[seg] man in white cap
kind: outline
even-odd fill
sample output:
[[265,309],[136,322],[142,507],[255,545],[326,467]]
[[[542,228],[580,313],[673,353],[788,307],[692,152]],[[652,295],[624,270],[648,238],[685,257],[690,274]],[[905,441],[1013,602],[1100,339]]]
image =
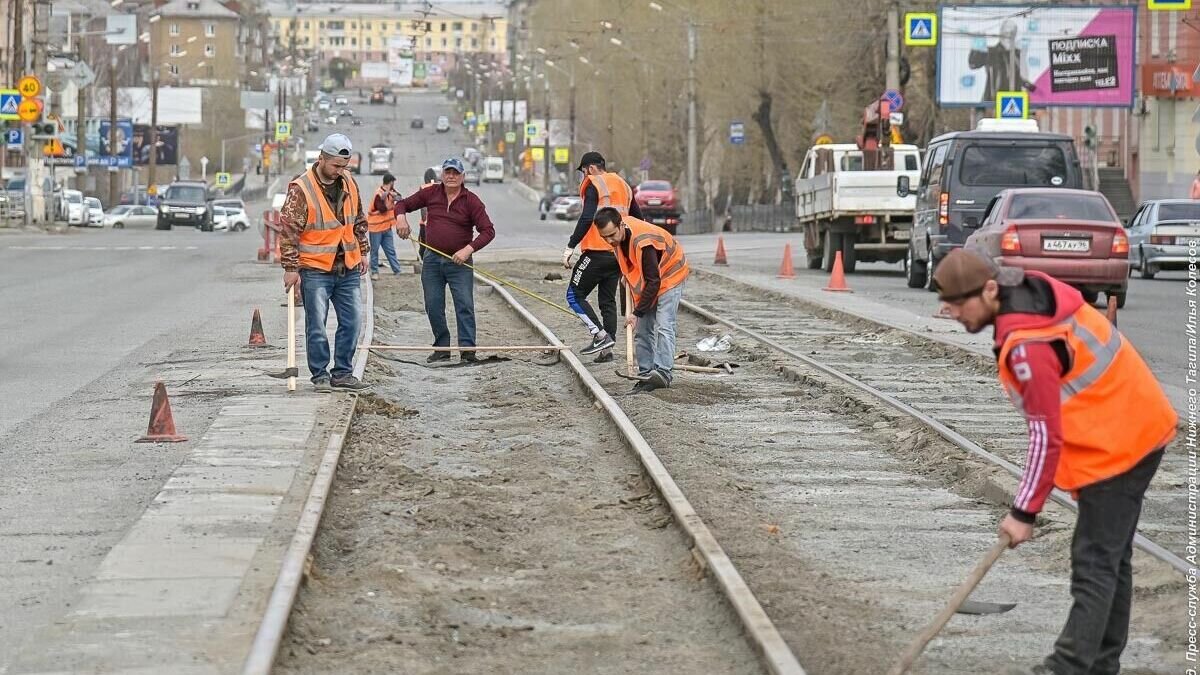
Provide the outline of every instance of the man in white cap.
[[[368,228],[357,184],[346,169],[351,157],[352,145],[345,135],[337,133],[328,136],[319,146],[320,156],[313,166],[290,182],[280,216],[283,229],[280,245],[285,287],[289,292],[298,285],[305,305],[307,359],[315,390],[326,393],[332,389],[359,391],[370,388],[352,375],[352,362],[356,350],[362,311],[360,277],[367,272],[369,255]],[[326,325],[330,303],[334,308],[338,320],[332,371]]]

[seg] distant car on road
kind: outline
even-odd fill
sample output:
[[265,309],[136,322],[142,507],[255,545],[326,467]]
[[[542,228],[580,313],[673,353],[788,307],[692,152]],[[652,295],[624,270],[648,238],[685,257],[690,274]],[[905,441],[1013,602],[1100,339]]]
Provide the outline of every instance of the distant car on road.
[[481,184],[480,172],[476,169],[472,167],[469,167],[464,174],[464,184],[472,184],[477,186]]
[[315,132],[319,130],[320,116],[316,113],[312,113],[307,116],[305,128],[306,132]]
[[570,220],[577,219],[582,212],[583,202],[582,198],[575,196],[564,196],[556,198],[552,208],[552,212],[555,218],[559,220]]
[[142,227],[153,227],[156,223],[156,210],[150,206],[140,205],[121,205],[110,209],[104,218],[103,226],[118,229]]
[[438,117],[436,123],[435,130],[440,133],[447,132],[451,129],[450,128],[449,118],[443,115]]
[[326,124],[333,125],[337,124],[338,119],[337,115],[331,114],[326,119]]
[[224,198],[220,199],[216,199],[211,202],[211,206],[216,207],[223,207],[228,209],[232,209],[246,211],[246,206],[244,200],[237,198]]
[[249,217],[244,209],[233,207],[217,206],[213,205],[213,227],[214,231],[231,231],[238,232],[247,230],[249,226]]
[[168,186],[162,195],[158,209],[157,230],[170,230],[175,225],[189,225],[204,231],[212,231],[212,214],[207,201],[207,184],[200,181],[176,181]]
[[418,115],[416,115],[411,118],[410,123],[410,129],[424,129],[424,121],[422,117]]
[[680,210],[675,189],[669,181],[661,180],[648,180],[638,184],[634,190],[634,198],[642,214],[644,220],[660,226],[674,234],[679,222]]
[[102,204],[98,198],[88,197],[84,199],[88,213],[87,226],[103,227],[104,219],[104,213]]
[[1159,271],[1178,270],[1187,270],[1189,262],[1188,242],[1200,240],[1200,201],[1187,199],[1149,201],[1141,204],[1129,223],[1127,230],[1130,246],[1129,256],[1131,267],[1138,269],[1142,278],[1152,280]]
[[543,194],[539,202],[539,220],[546,220],[547,214],[551,212],[554,203],[557,198],[571,193],[565,184],[556,182],[550,185],[549,189]]
[[363,122],[361,118],[356,117],[352,119],[351,125],[354,126],[362,126]]
[[335,97],[334,102],[336,105],[343,106],[347,105],[349,101],[347,97],[343,95],[339,95]]
[[63,190],[63,198],[66,204],[66,214],[68,225],[83,226],[87,226],[88,216],[87,207],[85,203],[83,193],[77,190]]
[[1101,293],[1116,295],[1117,307],[1125,306],[1128,281],[1129,241],[1117,215],[1105,197],[1099,192],[1060,188],[1004,189],[990,201],[983,213],[980,228],[968,237],[965,245],[980,248],[1002,265],[1043,272],[1078,289],[1089,303],[1095,303]]

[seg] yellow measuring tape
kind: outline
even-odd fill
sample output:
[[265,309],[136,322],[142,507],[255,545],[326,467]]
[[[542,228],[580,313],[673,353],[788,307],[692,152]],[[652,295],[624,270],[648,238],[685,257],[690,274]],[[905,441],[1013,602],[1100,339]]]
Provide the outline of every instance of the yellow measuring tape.
[[[567,307],[558,304],[548,299],[511,282],[496,276],[464,262],[462,265],[472,270],[482,276],[492,281],[511,288],[537,300],[547,305],[572,316],[577,317],[576,313]],[[448,254],[414,238],[413,241],[419,245],[445,258],[453,260],[452,256]]]

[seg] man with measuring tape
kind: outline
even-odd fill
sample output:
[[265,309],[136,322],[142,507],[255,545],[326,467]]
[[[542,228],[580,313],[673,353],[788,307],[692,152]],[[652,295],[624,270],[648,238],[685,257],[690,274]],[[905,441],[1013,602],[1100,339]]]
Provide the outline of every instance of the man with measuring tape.
[[945,256],[932,279],[945,311],[973,334],[993,325],[999,378],[1008,395],[1027,420],[1029,438],[1026,465],[1010,511],[999,526],[1012,548],[1032,538],[1035,520],[1054,487],[1073,492],[1079,506],[1071,550],[1071,592],[1074,602],[1052,654],[1042,663],[1013,672],[1025,674],[1085,675],[1118,673],[1127,637],[1133,588],[1131,563],[1134,538],[1144,496],[1168,445],[1176,434],[1177,414],[1151,371],[1130,343],[1105,316],[1085,302],[1077,290],[1042,273],[1001,266],[977,250],[958,249]]
[[[471,263],[473,254],[495,239],[495,229],[483,203],[476,194],[466,189],[463,183],[464,165],[459,158],[449,158],[442,163],[442,184],[426,185],[411,195],[396,202],[395,212],[400,221],[397,225],[397,233],[404,240],[410,236],[411,228],[406,216],[409,212],[426,209],[427,219],[420,235],[422,266],[422,285],[426,312],[434,337],[434,351],[427,360],[431,363],[450,360],[450,352],[436,349],[450,346],[450,334],[445,315],[445,294],[447,285],[454,300],[458,346],[476,346],[476,326],[473,296],[474,273],[463,263]],[[477,361],[475,352],[462,352],[461,361]]]

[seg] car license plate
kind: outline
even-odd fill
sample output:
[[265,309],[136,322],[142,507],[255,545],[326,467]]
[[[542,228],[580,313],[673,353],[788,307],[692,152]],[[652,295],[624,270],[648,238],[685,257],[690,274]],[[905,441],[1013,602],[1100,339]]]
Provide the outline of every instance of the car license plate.
[[656,199],[652,198],[647,200],[647,204],[650,205],[659,205],[663,204],[661,199]]
[[1090,240],[1086,239],[1044,239],[1042,243],[1044,251],[1053,252],[1090,252]]
[[666,224],[666,218],[656,218],[651,221],[654,224]]

